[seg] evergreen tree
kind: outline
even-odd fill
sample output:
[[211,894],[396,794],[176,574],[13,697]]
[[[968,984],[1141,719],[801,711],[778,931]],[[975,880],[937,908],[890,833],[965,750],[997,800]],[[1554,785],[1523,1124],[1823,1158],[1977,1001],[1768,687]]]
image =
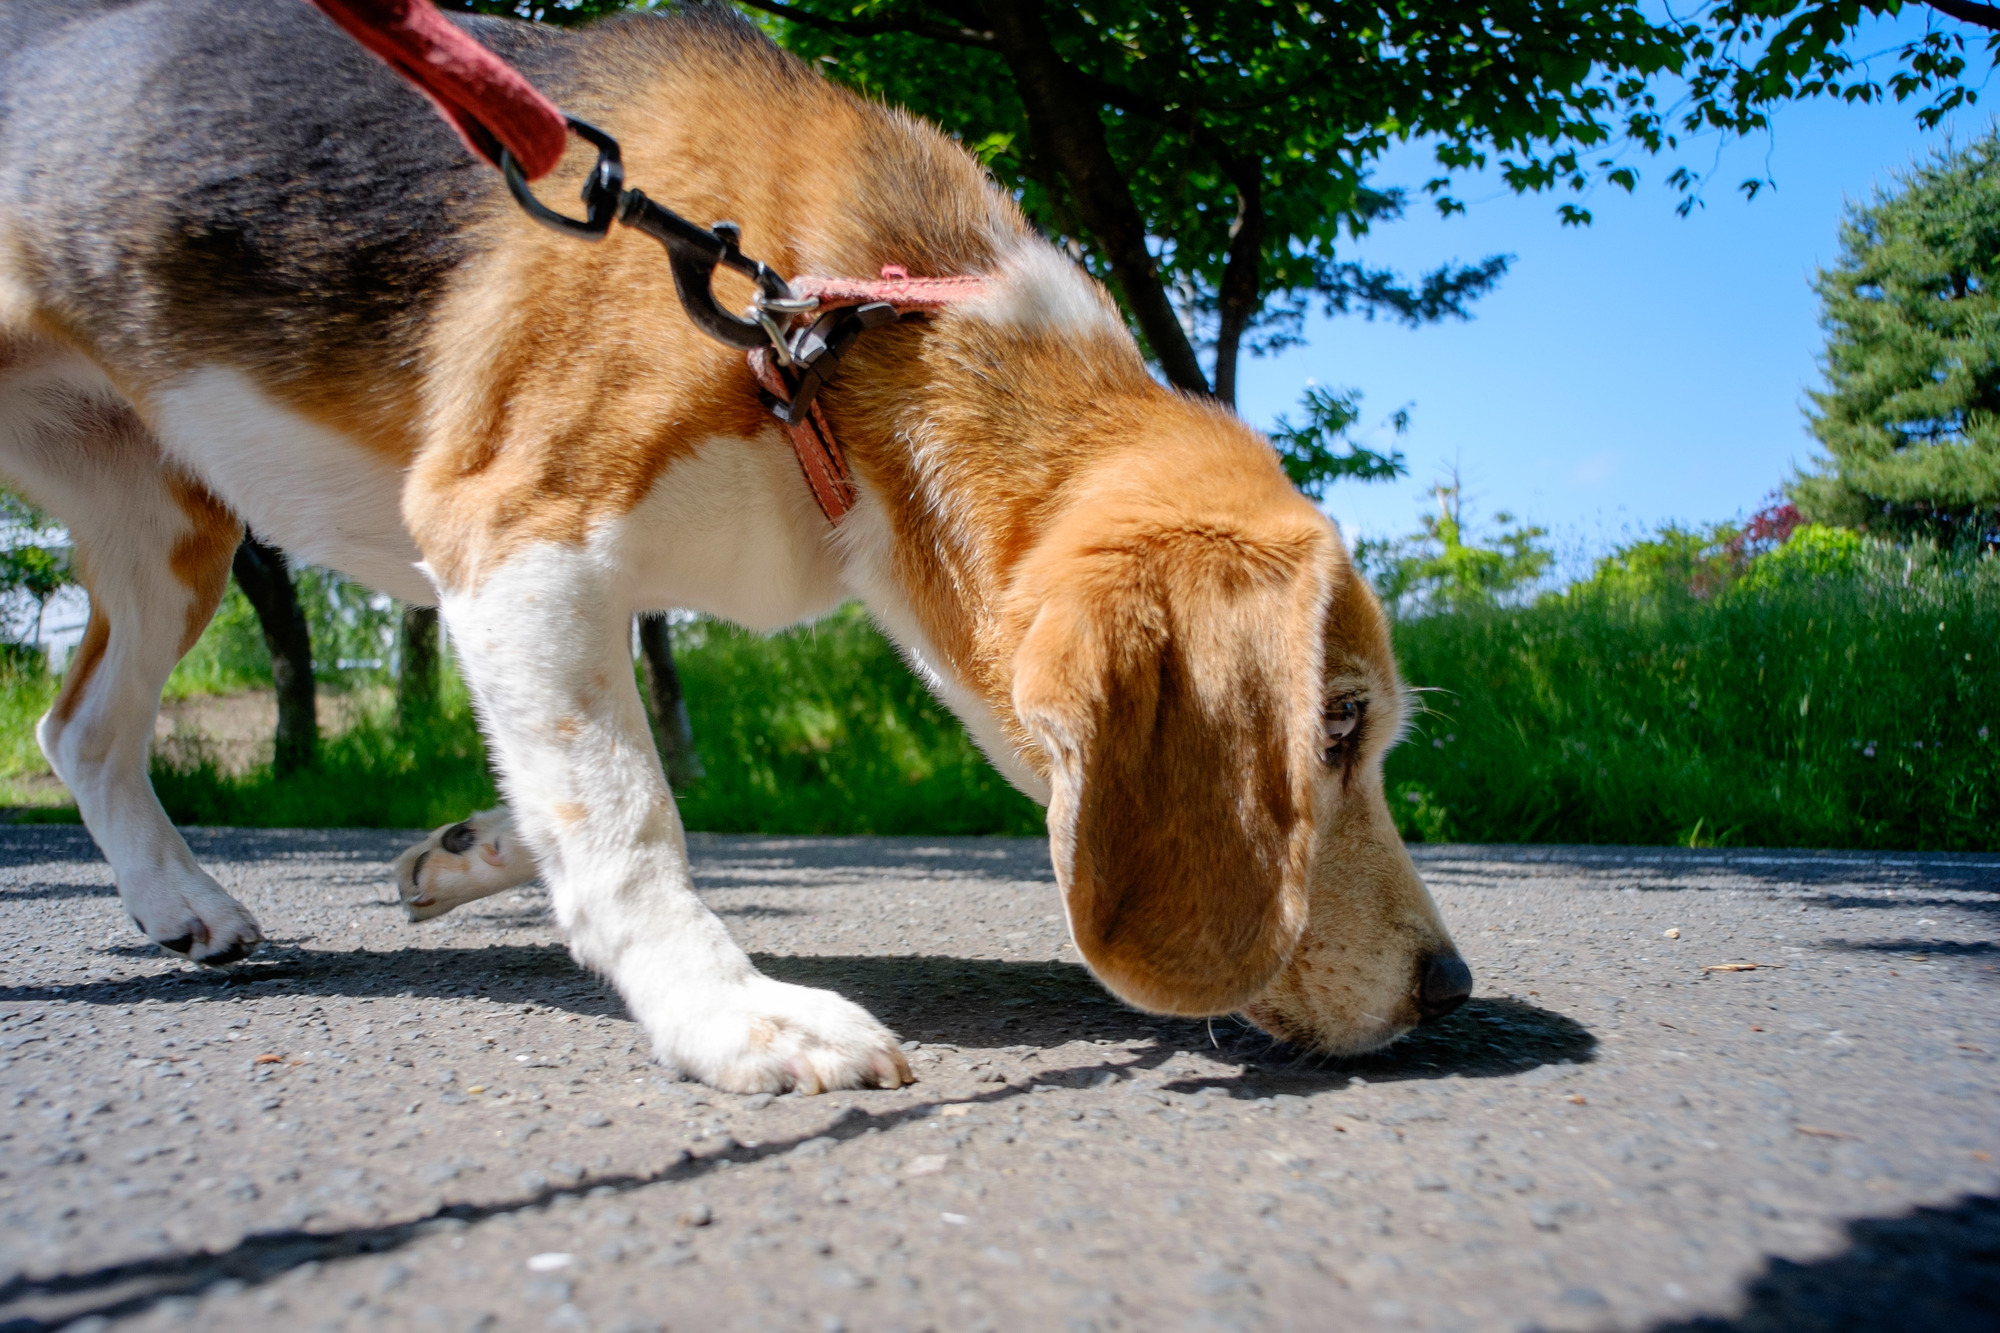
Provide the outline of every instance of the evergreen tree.
[[2000,541],[2000,256],[2000,133],[1991,132],[1962,152],[1943,151],[1905,174],[1868,204],[1852,206],[1842,229],[1842,257],[1816,277],[1828,339],[1824,362],[1827,388],[1812,393],[1811,429],[1828,454],[1787,488],[1806,520],[1898,536],[1924,536],[1941,542]]

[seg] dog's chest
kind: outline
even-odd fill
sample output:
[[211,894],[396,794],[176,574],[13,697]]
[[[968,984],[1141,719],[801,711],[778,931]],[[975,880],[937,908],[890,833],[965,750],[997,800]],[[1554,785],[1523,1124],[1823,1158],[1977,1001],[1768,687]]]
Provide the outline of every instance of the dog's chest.
[[403,468],[395,461],[297,413],[271,397],[242,372],[225,367],[206,367],[181,375],[149,396],[154,424],[166,452],[198,476],[262,538],[285,549],[295,561],[331,567],[403,600],[428,604],[435,596],[416,566],[420,556],[400,517]]
[[629,573],[628,593],[638,610],[681,608],[708,612],[757,630],[774,630],[825,614],[847,596],[825,518],[816,507],[795,457],[772,430],[751,440],[714,436],[663,472],[639,507],[597,535]]

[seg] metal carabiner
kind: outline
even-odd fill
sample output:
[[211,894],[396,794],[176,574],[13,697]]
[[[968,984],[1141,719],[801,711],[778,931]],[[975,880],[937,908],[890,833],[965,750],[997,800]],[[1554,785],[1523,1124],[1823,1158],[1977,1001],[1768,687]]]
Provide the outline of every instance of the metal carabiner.
[[499,164],[508,187],[517,204],[534,220],[559,232],[586,240],[602,240],[618,213],[623,191],[622,149],[613,137],[577,118],[565,116],[568,129],[598,149],[598,159],[585,181],[580,195],[586,206],[586,217],[581,220],[569,218],[545,206],[536,198],[516,159],[503,147]]
[[[678,298],[690,319],[700,330],[729,345],[746,349],[769,345],[783,365],[791,360],[784,327],[791,317],[817,308],[817,299],[798,297],[782,277],[762,263],[741,254],[740,227],[723,221],[704,229],[649,199],[638,189],[624,189],[621,151],[616,139],[587,123],[566,115],[567,127],[598,149],[598,159],[581,190],[587,216],[579,221],[546,208],[534,195],[516,160],[503,149],[500,164],[509,190],[522,209],[536,221],[566,235],[593,241],[604,238],[614,220],[652,236],[666,248]],[[731,314],[717,303],[712,292],[712,274],[719,264],[754,280],[759,291],[745,318]]]

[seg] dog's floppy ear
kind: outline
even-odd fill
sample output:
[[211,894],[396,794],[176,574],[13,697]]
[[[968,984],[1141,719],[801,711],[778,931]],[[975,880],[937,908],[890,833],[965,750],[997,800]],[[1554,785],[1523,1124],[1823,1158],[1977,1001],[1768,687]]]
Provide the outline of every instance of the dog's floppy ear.
[[1169,558],[1156,550],[1151,556],[1097,561],[1087,575],[1066,577],[1042,604],[1015,654],[1012,696],[1018,717],[1049,759],[1051,848],[1074,939],[1092,969],[1120,998],[1151,1011],[1191,1015],[1229,1012],[1258,996],[1288,960],[1306,921],[1305,877],[1312,834],[1311,767],[1319,714],[1320,630],[1328,583],[1317,559],[1282,560],[1247,570],[1239,557]]

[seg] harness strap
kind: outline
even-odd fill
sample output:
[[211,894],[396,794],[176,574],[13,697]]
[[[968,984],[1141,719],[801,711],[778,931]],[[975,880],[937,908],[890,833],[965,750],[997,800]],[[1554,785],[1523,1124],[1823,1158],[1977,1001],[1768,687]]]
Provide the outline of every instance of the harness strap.
[[345,31],[426,95],[476,154],[498,167],[502,149],[512,154],[532,180],[547,174],[559,163],[567,142],[567,124],[565,116],[522,75],[443,16],[428,0],[308,0]]
[[[826,422],[818,400],[809,403],[802,419],[781,419],[781,426],[790,442],[817,505],[830,524],[837,525],[852,508],[858,497],[843,453]],[[747,352],[748,363],[761,388],[778,402],[790,406],[791,392],[769,348],[755,348]]]
[[[855,504],[858,494],[841,448],[825,417],[816,393],[822,377],[812,373],[812,362],[794,360],[806,373],[788,377],[770,348],[758,347],[747,352],[748,363],[786,433],[820,510],[836,527]],[[910,278],[902,266],[883,266],[881,281],[833,277],[802,276],[791,280],[792,288],[802,297],[817,299],[819,313],[863,306],[893,306],[897,316],[926,313],[984,294],[988,280],[979,274],[938,278]],[[817,325],[804,325],[788,341],[796,354]],[[804,386],[812,393],[801,412],[795,402],[795,391]],[[824,372],[829,375],[836,369],[839,350],[835,345]]]

